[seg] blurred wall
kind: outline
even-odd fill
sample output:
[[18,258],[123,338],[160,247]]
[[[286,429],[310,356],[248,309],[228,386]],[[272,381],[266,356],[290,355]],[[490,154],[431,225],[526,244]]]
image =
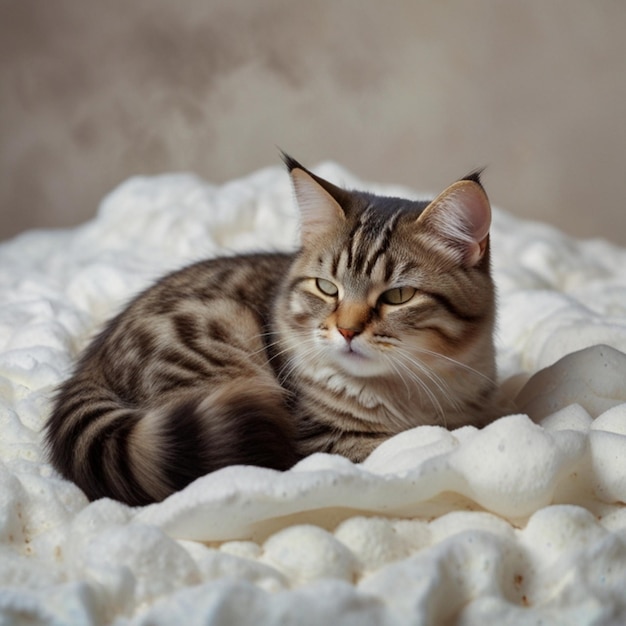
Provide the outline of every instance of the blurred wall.
[[329,158],[338,161],[365,179],[406,184],[421,190],[436,191],[475,167],[486,166],[485,182],[493,203],[522,216],[548,221],[569,233],[586,237],[601,236],[626,245],[626,36],[626,4],[616,0],[511,0],[409,0],[385,3],[374,0],[315,0],[311,2],[236,0],[0,0],[0,240],[26,228],[73,225],[93,215],[102,196],[129,176],[187,169],[218,183],[279,161],[276,145],[310,165]]

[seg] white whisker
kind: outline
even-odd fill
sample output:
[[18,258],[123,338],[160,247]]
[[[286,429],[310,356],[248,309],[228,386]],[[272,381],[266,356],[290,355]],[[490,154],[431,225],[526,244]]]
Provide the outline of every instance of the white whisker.
[[494,380],[482,372],[466,364],[447,355],[443,354],[423,348],[417,348],[418,351],[424,354],[445,360],[462,369],[479,377],[492,384],[496,384]]
[[[434,385],[442,396],[449,397],[444,382],[435,374],[428,369],[424,364],[411,357],[412,356],[399,349],[396,354],[401,358],[397,359],[397,363],[401,365],[426,395],[436,412],[441,417],[445,427],[446,423],[445,412],[441,403],[435,392],[430,387],[428,382]],[[428,380],[425,380],[406,363],[413,365]]]
[[[281,381],[291,380],[293,374],[299,367],[300,363],[308,357],[317,353],[317,347],[312,339],[309,339],[310,346],[302,350],[302,343],[298,354],[290,357],[286,361],[281,367],[277,374],[278,379]],[[281,352],[284,353],[291,351],[286,349]]]

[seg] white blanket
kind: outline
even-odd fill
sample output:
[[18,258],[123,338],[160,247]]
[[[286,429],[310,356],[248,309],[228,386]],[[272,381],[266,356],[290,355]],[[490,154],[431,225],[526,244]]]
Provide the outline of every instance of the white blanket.
[[[140,289],[166,271],[207,256],[254,249],[291,249],[295,244],[297,221],[287,174],[275,167],[217,188],[187,174],[129,180],[105,199],[96,219],[74,230],[30,232],[0,246],[0,623],[57,624],[427,624],[626,624],[626,329],[626,251],[599,241],[576,241],[547,226],[523,221],[496,210],[492,232],[493,266],[499,293],[498,360],[501,379],[513,396],[531,374],[548,367],[528,383],[517,400],[522,413],[504,417],[481,431],[468,427],[451,432],[438,427],[420,427],[393,437],[359,465],[331,455],[313,455],[285,473],[250,467],[231,467],[207,476],[161,503],[135,510],[108,499],[89,503],[77,487],[61,479],[46,461],[41,434],[55,386],[70,373],[74,359],[103,321]],[[324,164],[316,171],[337,183],[389,193],[414,195],[410,191],[363,184],[334,164]]]

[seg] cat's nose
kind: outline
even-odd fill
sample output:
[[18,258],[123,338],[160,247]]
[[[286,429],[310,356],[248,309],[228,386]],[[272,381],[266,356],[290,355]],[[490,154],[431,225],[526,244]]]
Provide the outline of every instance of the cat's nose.
[[352,329],[337,327],[337,329],[341,335],[345,338],[348,343],[350,343],[353,338],[360,333],[360,331],[355,329]]

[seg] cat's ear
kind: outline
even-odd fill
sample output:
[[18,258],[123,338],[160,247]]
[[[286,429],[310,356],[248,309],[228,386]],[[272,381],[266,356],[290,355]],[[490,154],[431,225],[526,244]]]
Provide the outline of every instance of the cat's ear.
[[338,223],[344,223],[346,219],[344,210],[331,192],[340,193],[339,189],[308,171],[296,161],[287,155],[283,154],[283,159],[288,167],[301,217],[301,234],[303,239],[326,233],[335,228]]
[[419,217],[417,221],[421,228],[426,228],[451,252],[465,265],[472,267],[478,264],[484,256],[488,244],[491,221],[491,209],[489,200],[476,174],[449,186],[429,204]]

